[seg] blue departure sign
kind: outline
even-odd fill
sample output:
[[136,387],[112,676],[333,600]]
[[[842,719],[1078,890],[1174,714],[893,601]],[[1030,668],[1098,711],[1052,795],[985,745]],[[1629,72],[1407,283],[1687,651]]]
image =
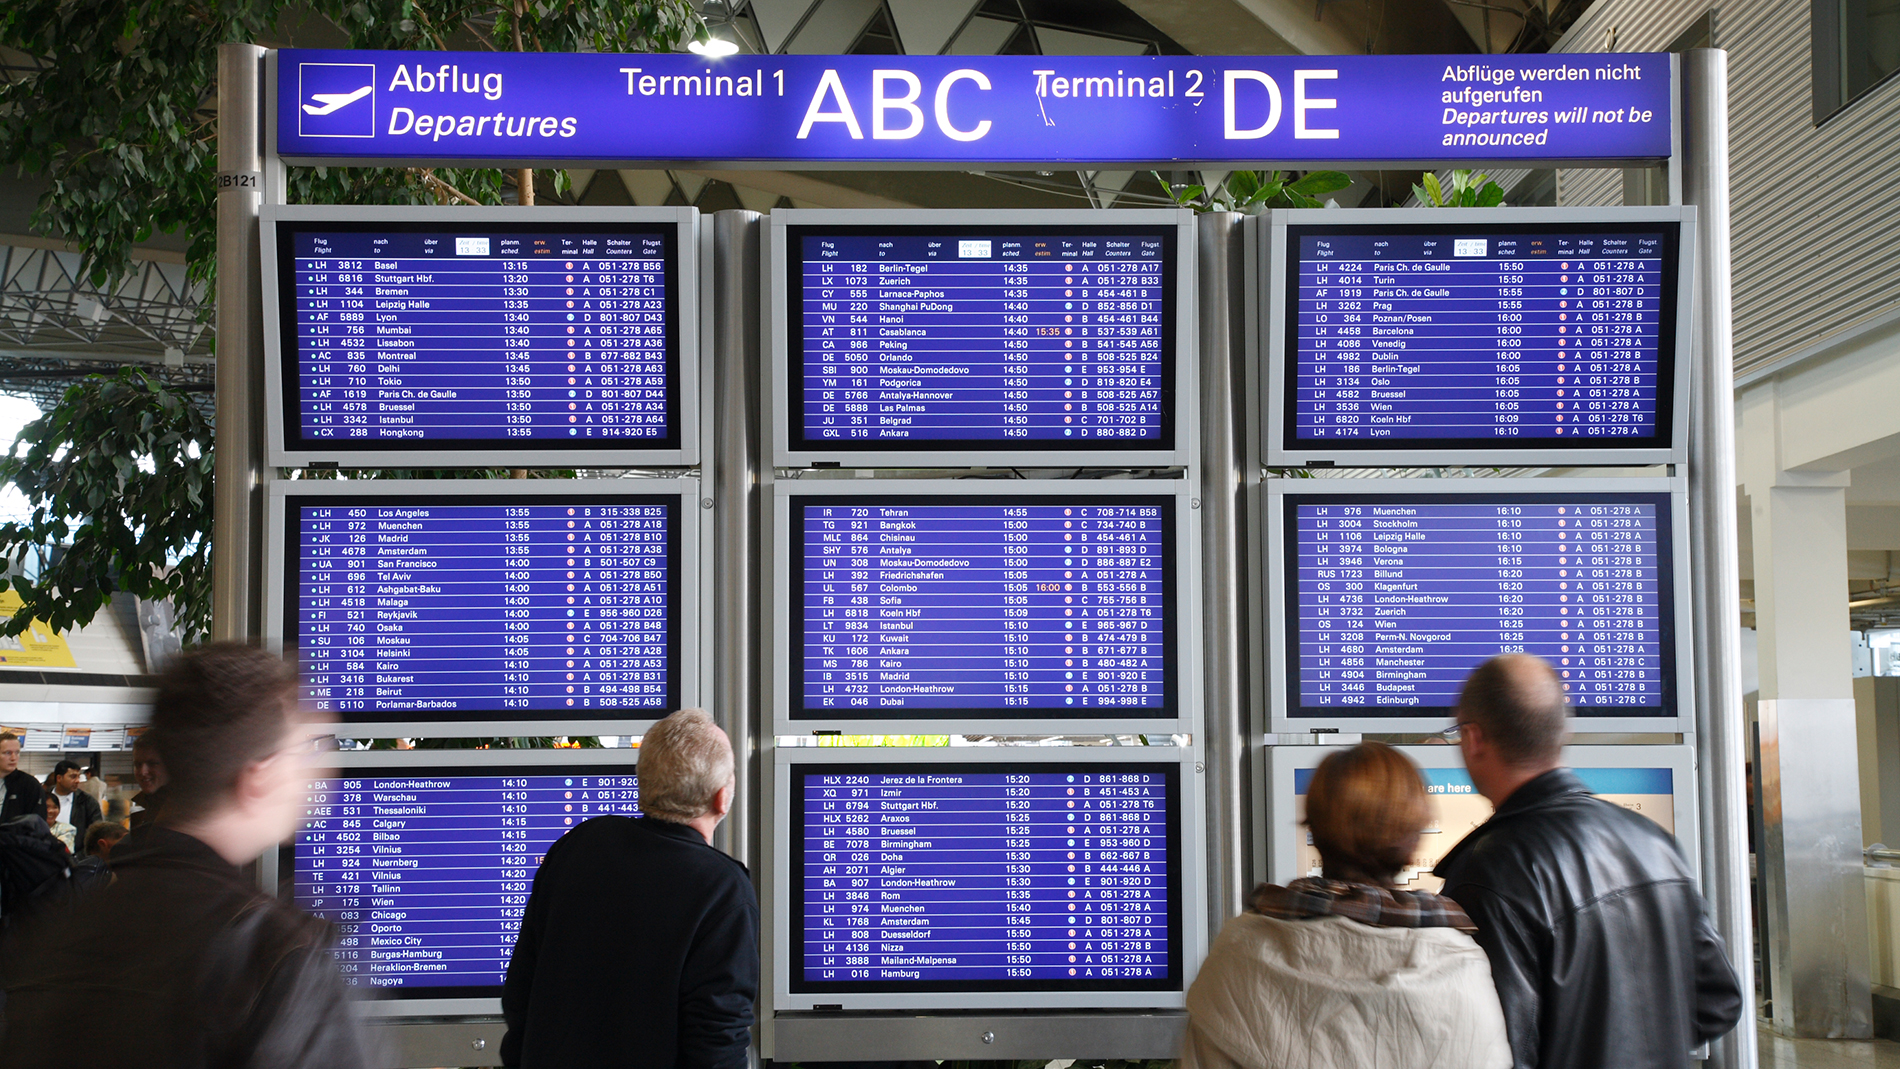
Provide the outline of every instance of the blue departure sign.
[[1178,766],[1139,764],[916,765],[793,767],[793,992],[937,990],[1164,990],[1180,986],[1181,865]]
[[1679,234],[1675,223],[1550,226],[1289,226],[1288,232],[1284,445],[1290,449],[1468,448],[1473,449],[1668,447],[1671,442]]
[[349,721],[491,719],[663,715],[679,705],[679,497],[664,495],[577,498],[552,495],[506,499],[462,497],[289,498],[286,521],[285,642],[298,650],[309,700]]
[[1550,661],[1562,678],[1568,699],[1580,716],[1673,716],[1675,712],[1675,619],[1670,500],[1668,494],[1475,494],[1287,496],[1286,507],[1287,628],[1298,650],[1287,659],[1296,717],[1377,716],[1413,717],[1448,714],[1469,671],[1500,652],[1529,652]]
[[793,499],[793,719],[998,717],[1125,718],[1174,717],[1177,705],[1174,498],[1157,497],[801,498]]
[[833,228],[789,227],[789,390],[793,448],[818,449],[871,445],[879,449],[1171,448],[1174,434],[1175,230],[1165,227],[1055,227],[1032,230],[985,228]]
[[439,224],[318,222],[279,220],[278,267],[285,447],[295,450],[490,450],[678,448],[680,440],[677,227],[604,223],[542,226],[482,224],[452,230]]
[[557,774],[500,771],[494,768],[445,768],[399,773],[369,771],[314,783],[308,799],[308,819],[294,843],[293,884],[298,906],[338,926],[336,958],[347,985],[383,989],[398,997],[494,996],[504,979],[536,871],[551,845],[573,826],[598,815],[639,816],[637,779],[631,766],[566,768]]

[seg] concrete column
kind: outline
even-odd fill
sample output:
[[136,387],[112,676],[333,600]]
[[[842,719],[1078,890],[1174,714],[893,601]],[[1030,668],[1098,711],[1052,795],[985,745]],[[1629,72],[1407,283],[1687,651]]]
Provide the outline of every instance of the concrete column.
[[1776,1031],[1800,1037],[1866,1038],[1871,1035],[1869,951],[1862,869],[1856,724],[1847,636],[1846,472],[1783,470],[1780,465],[1778,404],[1773,383],[1742,398],[1741,470],[1750,504],[1760,669],[1760,780],[1764,841],[1759,844],[1759,879],[1767,921],[1768,987]]

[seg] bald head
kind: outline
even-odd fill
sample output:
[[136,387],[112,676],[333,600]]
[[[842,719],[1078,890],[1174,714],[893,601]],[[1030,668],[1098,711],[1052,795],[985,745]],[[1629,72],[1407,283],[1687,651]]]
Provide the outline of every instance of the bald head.
[[1459,721],[1477,725],[1501,761],[1519,767],[1554,765],[1558,762],[1566,733],[1568,711],[1562,683],[1552,665],[1538,657],[1520,652],[1495,656],[1476,669],[1463,685],[1456,712]]

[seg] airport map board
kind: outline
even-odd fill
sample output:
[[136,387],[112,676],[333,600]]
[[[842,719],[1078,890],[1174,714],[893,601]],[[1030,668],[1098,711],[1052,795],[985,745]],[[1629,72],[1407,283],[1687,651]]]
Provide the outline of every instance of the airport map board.
[[1688,716],[1686,627],[1677,627],[1678,608],[1688,605],[1684,497],[1678,480],[1619,479],[1376,480],[1273,480],[1266,496],[1269,641],[1275,730],[1431,731],[1444,726],[1469,671],[1500,652],[1530,652],[1556,667],[1580,723],[1592,731],[1676,731]]
[[[455,733],[461,724],[483,734],[564,734],[555,726],[588,723],[607,733],[636,733],[635,726],[665,716],[697,692],[698,496],[689,482],[670,480],[434,482],[299,480],[273,484],[270,545],[275,557],[269,621],[285,648],[297,650],[308,700],[360,732],[379,726],[393,735]],[[502,731],[503,724],[527,725],[532,731]]]
[[1272,467],[1320,461],[1342,465],[1395,466],[1476,463],[1634,464],[1680,462],[1686,433],[1685,344],[1692,274],[1681,232],[1691,208],[1598,209],[1302,211],[1277,213],[1256,235],[1266,311],[1267,463]]
[[775,446],[782,465],[827,461],[894,466],[1071,463],[1090,457],[1126,464],[1179,464],[1193,450],[1194,280],[1192,215],[1179,210],[994,212],[954,211],[917,212],[788,210],[771,215],[769,261],[777,415]]
[[[1693,749],[1678,745],[1569,746],[1562,758],[1593,795],[1646,816],[1675,837],[1693,869],[1696,861]],[[1431,801],[1431,818],[1412,861],[1399,873],[1398,887],[1437,893],[1443,885],[1431,872],[1450,849],[1493,814],[1492,804],[1476,791],[1454,745],[1400,747],[1421,769]],[[1320,761],[1338,747],[1274,747],[1267,808],[1271,817],[1269,866],[1266,879],[1283,885],[1292,879],[1321,875],[1320,858],[1304,825],[1307,786]]]
[[1195,663],[1186,654],[1198,615],[1185,487],[1164,479],[1105,482],[806,480],[780,484],[777,502],[778,730],[1005,731],[1188,730]]
[[1093,747],[1062,750],[778,751],[774,885],[779,896],[775,1004],[780,1010],[829,1003],[863,1009],[968,1006],[1178,1006],[1198,956],[1196,883],[1199,852],[1191,848],[1193,780],[1185,752],[1164,746],[1111,751]]
[[494,1012],[536,873],[548,850],[567,830],[597,815],[639,817],[635,750],[515,751],[481,755],[471,751],[356,751],[328,755],[342,766],[335,777],[312,783],[307,822],[295,837],[291,881],[296,905],[337,926],[336,958],[346,986],[360,989],[374,1015],[426,1016],[443,1012]]
[[532,217],[510,208],[456,210],[328,206],[274,208],[264,220],[267,374],[272,462],[296,465],[330,460],[347,466],[532,466],[691,463],[697,458],[698,219],[695,209],[538,209]]

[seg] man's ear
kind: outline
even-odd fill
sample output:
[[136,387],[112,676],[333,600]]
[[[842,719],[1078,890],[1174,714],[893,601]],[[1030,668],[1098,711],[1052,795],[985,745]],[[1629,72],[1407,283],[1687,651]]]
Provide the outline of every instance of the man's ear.
[[730,781],[717,791],[711,801],[710,810],[713,815],[722,818],[729,813],[736,790],[736,781]]

